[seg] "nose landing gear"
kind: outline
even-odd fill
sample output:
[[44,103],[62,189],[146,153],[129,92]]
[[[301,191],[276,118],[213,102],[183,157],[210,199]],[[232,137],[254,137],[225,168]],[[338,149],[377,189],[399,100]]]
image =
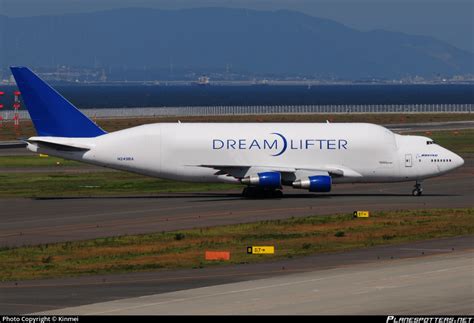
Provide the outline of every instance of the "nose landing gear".
[[421,182],[416,181],[416,184],[414,186],[414,190],[413,188],[412,195],[415,196],[421,196],[423,192],[423,189],[421,185]]

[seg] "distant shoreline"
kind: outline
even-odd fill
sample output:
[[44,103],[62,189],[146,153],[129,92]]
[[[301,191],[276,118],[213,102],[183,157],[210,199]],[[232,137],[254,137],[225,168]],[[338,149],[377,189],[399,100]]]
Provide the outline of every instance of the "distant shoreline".
[[[360,83],[342,84],[308,84],[294,83],[287,85],[282,83],[262,85],[218,83],[204,86],[174,83],[147,84],[131,83],[70,84],[53,84],[54,88],[66,98],[80,109],[89,108],[95,108],[164,107],[191,107],[206,106],[211,107],[234,106],[302,106],[325,105],[398,105],[425,104],[474,104],[474,84],[364,84]],[[5,93],[0,99],[0,104],[4,105],[3,110],[11,110],[13,103],[13,92],[17,88],[13,86],[0,86],[0,90]]]
[[[174,80],[134,81],[121,81],[99,82],[75,82],[51,81],[51,84],[62,86],[149,86],[189,86],[196,87],[219,86],[252,86],[256,87],[277,86],[340,86],[338,85],[347,86],[369,85],[378,86],[388,86],[437,85],[441,86],[446,85],[474,85],[474,78],[473,80],[459,81],[428,81],[420,82],[398,81],[373,81],[339,81],[337,82],[312,80],[302,81],[286,81],[280,80],[268,81],[268,83],[256,83],[252,81],[248,81],[244,80],[240,81],[224,81],[218,80],[212,81],[207,85],[199,85],[190,80]],[[10,82],[0,82],[0,87],[15,87],[15,84]]]

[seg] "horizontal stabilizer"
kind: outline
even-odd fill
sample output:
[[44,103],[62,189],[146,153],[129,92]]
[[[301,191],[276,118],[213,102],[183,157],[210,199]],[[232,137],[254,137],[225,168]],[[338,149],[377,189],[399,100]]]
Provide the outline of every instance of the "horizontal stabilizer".
[[88,147],[84,145],[74,143],[64,142],[59,142],[55,140],[37,139],[29,139],[24,141],[30,144],[36,145],[41,148],[54,149],[52,150],[63,151],[87,151],[91,149],[91,147]]

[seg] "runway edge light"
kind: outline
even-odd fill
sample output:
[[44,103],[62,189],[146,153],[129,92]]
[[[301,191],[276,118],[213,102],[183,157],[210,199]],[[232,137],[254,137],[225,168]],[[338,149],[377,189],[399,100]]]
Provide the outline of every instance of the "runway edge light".
[[356,218],[368,218],[370,216],[370,212],[368,211],[354,211],[353,213],[353,217]]

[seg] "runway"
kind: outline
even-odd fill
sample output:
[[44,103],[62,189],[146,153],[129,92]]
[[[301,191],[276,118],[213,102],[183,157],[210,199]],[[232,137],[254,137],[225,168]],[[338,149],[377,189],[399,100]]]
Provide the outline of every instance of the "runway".
[[[409,309],[415,313],[465,313],[466,304],[472,306],[473,288],[473,269],[472,255],[474,236],[465,236],[416,242],[397,245],[376,247],[343,252],[316,255],[261,263],[206,267],[208,268],[91,276],[31,281],[7,282],[0,283],[0,313],[10,314],[49,311],[65,313],[62,308],[140,297],[142,305],[149,301],[141,296],[161,294],[176,300],[176,296],[169,293],[180,291],[194,294],[196,288],[209,287],[226,291],[248,289],[233,283],[248,282],[249,288],[266,287],[254,290],[254,294],[235,294],[244,307],[228,313],[250,313],[267,308],[255,308],[246,301],[271,303],[273,313],[277,314],[277,304],[288,313],[306,313],[302,309],[297,312],[288,307],[294,302],[303,299],[298,295],[311,294],[318,288],[318,302],[328,305],[326,311],[317,304],[307,305],[321,311],[317,314],[330,313],[352,313],[352,308],[340,301],[355,303],[343,286],[356,284],[358,307],[353,313],[374,313],[398,309],[401,314],[408,311],[402,307],[406,298],[410,296]],[[343,280],[320,286],[299,285],[299,290],[289,289],[290,282],[308,279],[295,278],[295,274],[309,275],[310,279],[325,278],[322,283],[334,275],[327,275],[333,270],[342,271],[346,274],[358,273]],[[426,294],[417,280],[423,278],[422,272],[427,275],[436,270],[440,270],[434,283],[430,281]],[[281,289],[272,290],[273,297],[258,293],[266,290],[267,285],[288,284],[278,300]],[[442,256],[445,265],[435,268],[424,265],[431,263],[434,256]],[[111,307],[82,308],[83,313],[103,312]],[[463,262],[462,267],[468,261],[468,278],[464,268],[462,273],[457,271],[457,261]],[[376,306],[378,298],[385,298],[392,308]],[[109,314],[121,314],[121,310],[128,306],[123,301],[112,308],[120,311]],[[400,279],[413,274],[417,278],[403,282],[391,280],[396,276]],[[170,309],[185,311],[181,303],[170,304]],[[221,308],[226,311],[230,308],[222,303],[212,308],[217,312]],[[188,308],[196,313],[212,310],[208,308]],[[153,307],[134,310],[144,313],[154,311]],[[264,280],[281,278],[277,283],[269,283]],[[332,303],[340,305],[341,312]],[[212,288],[209,295],[217,294]],[[463,281],[459,291],[459,279]],[[331,297],[331,289],[334,284],[334,292]],[[437,295],[442,295],[437,299],[431,299]],[[425,308],[428,299],[431,303]],[[367,298],[376,296],[377,300]],[[391,291],[398,291],[392,296]]]
[[330,194],[313,194],[291,189],[287,191],[282,199],[250,200],[241,198],[240,191],[205,193],[165,194],[154,196],[91,198],[23,199],[0,199],[0,207],[2,214],[0,221],[0,246],[16,246],[88,239],[107,236],[156,232],[250,222],[273,219],[342,213],[350,213],[356,210],[383,210],[472,207],[473,201],[474,184],[472,177],[474,166],[471,161],[467,161],[465,166],[447,175],[424,181],[424,196],[414,198],[411,194],[413,183],[379,184],[346,184],[336,185]]
[[78,315],[154,315],[161,314],[174,315],[178,314],[189,315],[213,314],[228,315],[262,314],[271,315],[298,314],[327,314],[331,315],[366,314],[412,314],[465,315],[474,313],[473,270],[474,251],[461,254],[378,264],[363,265],[326,271],[318,271],[300,274],[214,286],[95,304],[52,311],[45,314]]

